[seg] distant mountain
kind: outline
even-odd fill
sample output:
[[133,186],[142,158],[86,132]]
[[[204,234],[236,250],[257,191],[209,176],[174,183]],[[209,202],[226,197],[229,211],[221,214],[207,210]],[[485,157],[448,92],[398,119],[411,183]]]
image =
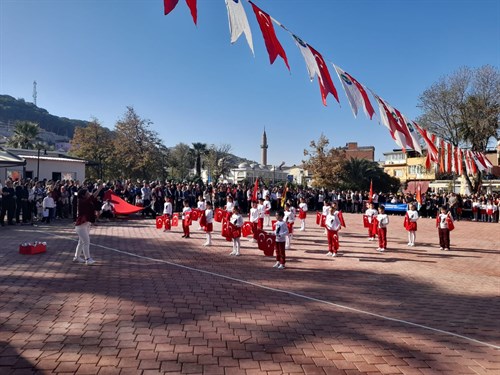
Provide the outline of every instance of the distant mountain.
[[72,138],[76,127],[86,127],[88,123],[87,121],[71,119],[51,115],[48,111],[22,99],[16,99],[8,95],[0,95],[0,122],[12,124],[19,120],[24,121],[29,121],[38,123],[40,127],[48,132],[51,132],[64,137]]

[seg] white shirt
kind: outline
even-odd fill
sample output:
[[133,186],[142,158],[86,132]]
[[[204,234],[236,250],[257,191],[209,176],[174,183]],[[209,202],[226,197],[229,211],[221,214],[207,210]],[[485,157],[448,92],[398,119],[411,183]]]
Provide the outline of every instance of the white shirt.
[[299,210],[300,208],[303,212],[307,212],[308,211],[308,207],[306,203],[304,202],[303,202],[299,204]]
[[294,223],[295,221],[295,213],[291,210],[289,211],[285,211],[284,214],[284,221],[288,223]]
[[185,219],[186,215],[184,215],[188,212],[191,212],[191,208],[189,207],[183,207],[182,214],[182,219]]
[[166,202],[165,201],[164,206],[163,214],[172,216],[172,206],[171,202]]
[[365,212],[365,214],[368,218],[369,223],[371,223],[374,216],[377,216],[378,212],[377,210],[369,208]]
[[231,217],[230,222],[237,227],[242,227],[243,225],[243,219],[241,215],[239,214],[233,214]]
[[274,232],[276,236],[276,242],[284,242],[286,241],[286,237],[288,234],[288,228],[285,222],[283,221],[277,221],[276,224],[275,230]]
[[266,211],[268,215],[269,215],[271,208],[271,204],[269,200],[265,200],[263,203],[264,212],[266,215]]
[[417,211],[409,210],[407,212],[409,218],[411,222],[416,222],[419,218],[418,212]]
[[197,207],[198,209],[203,211],[204,210],[206,209],[206,203],[203,201],[198,201],[197,203]]
[[226,211],[231,212],[233,211],[234,206],[234,202],[227,202],[225,207]]
[[341,224],[337,214],[337,212],[333,213],[335,214],[328,214],[326,217],[325,224],[327,228],[327,229],[337,231],[340,229]]
[[206,223],[209,224],[209,223],[213,223],[213,210],[211,209],[206,209],[205,212]]
[[257,207],[259,214],[259,218],[264,218],[264,206],[260,204]]
[[253,208],[253,206],[250,210],[250,222],[254,223],[258,221],[259,217],[259,212],[258,208]]
[[388,226],[389,222],[389,218],[387,214],[378,214],[377,217],[378,223],[378,227],[381,228],[385,228]]

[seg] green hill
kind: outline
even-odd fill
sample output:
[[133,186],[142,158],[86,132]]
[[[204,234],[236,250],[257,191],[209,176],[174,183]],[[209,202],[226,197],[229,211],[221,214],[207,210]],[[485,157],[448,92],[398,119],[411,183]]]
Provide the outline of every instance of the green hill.
[[43,129],[61,136],[72,138],[76,126],[83,127],[87,126],[87,121],[78,120],[55,116],[48,113],[48,111],[22,99],[16,99],[8,95],[0,95],[0,121],[5,123],[19,121],[17,120],[36,122]]

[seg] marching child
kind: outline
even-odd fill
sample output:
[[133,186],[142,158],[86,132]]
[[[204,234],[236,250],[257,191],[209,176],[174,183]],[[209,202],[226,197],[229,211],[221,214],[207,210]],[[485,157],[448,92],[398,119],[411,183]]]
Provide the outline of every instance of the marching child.
[[285,243],[288,236],[288,227],[284,220],[284,213],[282,210],[278,210],[276,214],[276,218],[277,220],[274,233],[276,236],[276,240],[275,244],[276,250],[276,262],[273,267],[280,269],[285,269],[286,258],[285,255]]
[[264,214],[265,216],[264,209],[264,200],[263,198],[259,198],[259,203],[257,207],[258,209],[259,214],[258,225],[258,229],[263,229],[264,223]]
[[249,217],[249,221],[250,221],[252,228],[253,235],[251,239],[249,240],[252,242],[256,242],[257,233],[258,227],[259,216],[259,212],[257,204],[257,201],[252,201],[251,206]]
[[213,230],[213,218],[214,220],[213,211],[213,207],[211,202],[206,202],[205,217],[206,223],[204,227],[204,229],[206,233],[206,242],[202,245],[205,246],[210,246],[212,245],[211,238],[211,233]]
[[233,211],[234,206],[235,208],[233,197],[230,195],[228,195],[226,199],[226,201],[225,210],[230,213],[234,212]]
[[496,207],[491,200],[488,200],[486,206],[486,212],[488,216],[488,220],[486,221],[493,223],[496,211]]
[[[169,219],[173,218],[172,217],[173,208],[172,203],[172,198],[167,196],[166,201],[164,204],[163,215],[164,215]],[[169,231],[165,227],[164,232]]]
[[[243,225],[243,219],[240,213],[239,207],[235,206],[234,208],[233,206],[233,213],[230,219],[230,223],[236,227],[237,229],[241,229]],[[229,254],[232,255],[239,256],[240,254],[240,243],[241,231],[239,231],[239,235],[234,235],[233,233],[233,251]]]
[[[324,204],[322,208],[322,219],[325,219],[326,221],[326,216],[328,215],[330,211],[331,205],[329,200],[325,199],[324,202]],[[325,226],[324,232],[327,234],[327,230]]]
[[329,256],[336,257],[339,247],[338,231],[341,227],[341,223],[338,217],[338,211],[337,211],[334,202],[330,208],[330,211],[326,217],[325,223],[327,232],[328,246],[328,253],[325,255]]
[[183,202],[182,218],[182,222],[183,234],[182,238],[190,238],[190,228],[186,220],[187,218],[187,214],[192,211],[189,204],[189,200],[185,199]]
[[365,216],[367,216],[368,222],[369,223],[368,230],[368,239],[369,241],[373,241],[375,240],[376,232],[372,225],[373,221],[373,218],[377,216],[378,212],[377,211],[374,207],[374,203],[370,202],[368,205],[368,209],[365,212]]
[[264,220],[264,224],[266,227],[270,226],[270,217],[271,207],[270,196],[266,194],[265,199],[263,202]]
[[283,219],[286,224],[288,229],[288,233],[285,239],[285,250],[287,250],[291,248],[291,240],[293,236],[293,228],[295,220],[295,212],[291,209],[293,208],[290,203],[286,203],[285,206],[284,218]]
[[[204,197],[201,194],[199,197],[198,195],[197,209],[198,209],[200,213],[206,210],[206,205]],[[200,224],[197,230],[201,230],[203,229]]]
[[451,215],[447,209],[445,205],[440,208],[440,212],[437,218],[438,234],[439,234],[440,250],[449,251],[450,247],[450,223],[453,223],[453,218],[452,220]]
[[301,222],[301,226],[300,231],[305,231],[306,220],[308,208],[307,203],[306,203],[304,198],[300,198],[299,209],[299,218]]
[[415,246],[416,233],[417,229],[417,221],[419,218],[419,216],[417,211],[417,207],[413,204],[411,204],[409,209],[406,214],[405,221],[405,227],[408,232],[408,240],[409,238],[408,246]]
[[385,214],[385,209],[383,206],[379,206],[378,211],[379,212],[377,216],[376,217],[378,224],[378,228],[379,246],[376,250],[380,252],[384,252],[386,250],[387,244],[387,227],[389,223],[389,218],[387,214]]

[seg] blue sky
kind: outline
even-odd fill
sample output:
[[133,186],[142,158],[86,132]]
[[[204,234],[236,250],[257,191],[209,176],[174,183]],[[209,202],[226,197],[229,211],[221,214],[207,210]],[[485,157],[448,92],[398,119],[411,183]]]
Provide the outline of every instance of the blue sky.
[[[332,146],[342,146],[353,140],[362,146],[375,145],[377,159],[396,146],[386,129],[375,120],[371,122],[361,114],[354,119],[345,94],[330,64],[330,72],[339,94],[341,106],[329,95],[327,108],[322,103],[317,82],[310,82],[302,56],[288,34],[277,27],[277,35],[287,54],[291,69],[290,74],[281,59],[270,65],[262,37],[249,3],[243,1],[253,34],[255,54],[254,58],[243,36],[231,46],[225,0],[198,0],[198,27],[193,24],[188,8],[183,0],[171,14],[163,16],[163,0],[0,0],[0,93],[32,101],[32,84],[35,79],[38,84],[38,105],[59,116],[87,120],[94,116],[110,129],[130,105],[139,115],[152,121],[152,127],[169,147],[181,142],[230,143],[233,154],[260,161],[260,140],[264,126],[269,137],[268,163],[276,165],[284,161],[289,165],[302,162],[304,149],[323,132],[330,140]],[[487,64],[500,66],[500,1],[494,0],[255,0],[256,4],[320,52],[327,62],[337,64],[409,117],[416,118],[419,114],[417,103],[419,95],[438,79],[462,66],[478,67]]]

